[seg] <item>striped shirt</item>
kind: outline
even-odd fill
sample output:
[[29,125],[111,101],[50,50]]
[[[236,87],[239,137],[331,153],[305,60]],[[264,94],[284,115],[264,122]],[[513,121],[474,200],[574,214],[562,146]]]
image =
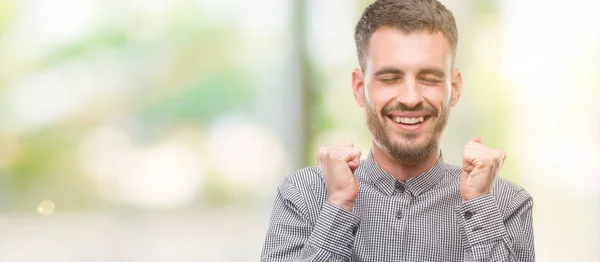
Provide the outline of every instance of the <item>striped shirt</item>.
[[355,173],[359,182],[359,191],[352,213],[327,201],[327,194],[320,167],[310,167],[299,170],[284,178],[279,185],[262,254],[261,261],[441,261],[535,261],[532,226],[532,198],[524,189],[502,178],[497,178],[489,194],[464,202],[459,191],[460,167],[445,163],[441,157],[436,165],[426,172],[405,182],[399,181],[381,169],[374,160],[372,154],[362,161]]

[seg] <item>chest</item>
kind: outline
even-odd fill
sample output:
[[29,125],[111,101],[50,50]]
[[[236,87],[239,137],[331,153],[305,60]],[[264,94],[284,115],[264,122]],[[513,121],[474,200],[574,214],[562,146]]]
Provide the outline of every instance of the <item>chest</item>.
[[461,237],[461,233],[455,215],[455,208],[461,200],[457,190],[442,190],[434,193],[426,193],[416,197],[407,192],[387,196],[378,191],[362,191],[357,199],[354,212],[361,217],[361,222],[354,245],[354,261],[456,261],[461,259],[464,241]]

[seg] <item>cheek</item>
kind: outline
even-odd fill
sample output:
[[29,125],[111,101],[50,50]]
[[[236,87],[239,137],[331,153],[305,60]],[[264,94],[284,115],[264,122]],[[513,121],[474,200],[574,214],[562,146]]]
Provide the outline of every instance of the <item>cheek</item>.
[[426,100],[433,106],[437,108],[437,109],[441,111],[446,110],[450,102],[450,97],[448,93],[444,91],[444,87],[438,87],[434,88],[429,88],[425,90],[424,89],[423,95]]
[[368,106],[371,111],[374,111],[379,112],[378,108],[380,108],[380,98],[378,93],[373,91],[374,88],[370,87],[365,89],[364,100],[365,106]]
[[371,106],[373,108],[379,112],[388,104],[396,98],[397,94],[393,88],[384,88],[374,86],[366,90],[365,95],[365,102],[369,103]]

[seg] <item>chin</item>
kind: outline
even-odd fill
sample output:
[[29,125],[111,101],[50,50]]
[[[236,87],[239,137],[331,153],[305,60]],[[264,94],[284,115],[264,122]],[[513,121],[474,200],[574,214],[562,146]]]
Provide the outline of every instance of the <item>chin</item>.
[[420,149],[428,147],[432,144],[437,144],[436,139],[433,134],[424,132],[420,132],[418,133],[405,133],[395,136],[395,138],[392,142],[397,146],[402,147],[400,148]]

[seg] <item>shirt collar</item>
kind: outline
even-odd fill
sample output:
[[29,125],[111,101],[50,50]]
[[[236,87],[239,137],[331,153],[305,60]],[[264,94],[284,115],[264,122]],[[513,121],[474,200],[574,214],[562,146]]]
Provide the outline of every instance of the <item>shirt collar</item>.
[[[374,158],[371,150],[368,157],[361,162],[361,168],[356,171],[368,181],[374,184],[380,191],[389,196],[393,195],[396,187],[397,179],[383,170],[376,162]],[[444,174],[444,164],[443,157],[440,155],[438,162],[431,168],[422,174],[413,178],[409,179],[405,182],[399,182],[404,184],[406,190],[413,194],[413,196],[418,196],[430,189],[442,179]]]

